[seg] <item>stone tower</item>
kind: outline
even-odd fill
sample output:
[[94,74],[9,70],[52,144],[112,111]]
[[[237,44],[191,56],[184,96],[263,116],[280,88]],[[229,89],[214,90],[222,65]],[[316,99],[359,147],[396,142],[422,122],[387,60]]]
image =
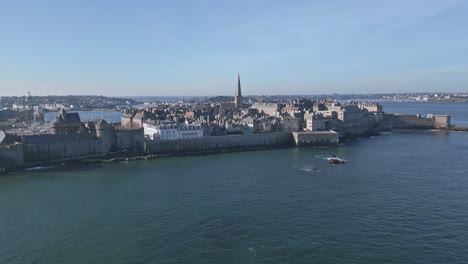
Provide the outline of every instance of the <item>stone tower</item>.
[[95,126],[96,132],[96,136],[102,140],[102,151],[105,153],[109,152],[112,146],[112,139],[111,130],[112,128],[106,121],[102,119]]
[[236,108],[241,108],[243,104],[243,100],[241,92],[241,89],[240,76],[238,72],[238,80],[237,89],[235,95],[235,104]]
[[68,113],[63,109],[61,109],[58,115],[55,119],[55,120],[50,123],[51,131],[52,134],[65,134],[78,133],[81,123],[80,117],[78,113]]

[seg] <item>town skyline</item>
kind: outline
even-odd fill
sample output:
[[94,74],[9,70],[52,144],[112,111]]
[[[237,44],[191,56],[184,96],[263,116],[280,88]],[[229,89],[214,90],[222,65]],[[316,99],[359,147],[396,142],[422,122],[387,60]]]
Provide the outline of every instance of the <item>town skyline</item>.
[[32,1],[26,3],[8,2],[3,4],[0,13],[0,34],[4,36],[0,53],[0,94],[4,96],[23,95],[30,91],[37,95],[104,94],[111,96],[128,96],[134,94],[143,96],[230,95],[235,87],[236,73],[240,72],[246,93],[270,94],[377,93],[400,92],[466,92],[468,88],[468,52],[465,48],[468,43],[466,31],[468,0],[434,1],[395,1],[384,3],[363,0],[351,3],[336,1],[325,3],[302,1],[287,3],[279,1],[243,1],[232,3],[179,1],[170,3],[147,1],[131,4],[119,1],[39,3]]

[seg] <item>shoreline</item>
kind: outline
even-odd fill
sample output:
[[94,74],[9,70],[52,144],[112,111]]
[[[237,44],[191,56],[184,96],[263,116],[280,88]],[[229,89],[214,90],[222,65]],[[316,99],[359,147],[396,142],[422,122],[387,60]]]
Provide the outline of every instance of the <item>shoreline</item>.
[[26,166],[20,166],[10,170],[0,170],[0,176],[15,175],[26,172],[34,172],[43,171],[56,168],[60,165],[64,168],[76,166],[87,166],[95,164],[106,164],[122,162],[128,162],[142,160],[150,160],[162,158],[192,156],[212,155],[219,154],[241,152],[262,151],[267,150],[293,148],[338,148],[347,142],[355,141],[361,138],[368,138],[382,135],[382,133],[402,130],[417,131],[436,131],[459,132],[468,132],[468,126],[458,126],[454,125],[449,129],[417,129],[413,128],[409,129],[398,129],[382,130],[377,133],[364,133],[360,135],[353,135],[340,140],[338,145],[332,146],[297,146],[293,145],[249,147],[247,148],[236,148],[216,149],[200,151],[191,151],[178,153],[152,154],[141,152],[136,152],[132,154],[128,153],[126,155],[122,153],[113,153],[107,157],[95,158],[87,158],[64,161],[40,162],[33,164],[29,164]]

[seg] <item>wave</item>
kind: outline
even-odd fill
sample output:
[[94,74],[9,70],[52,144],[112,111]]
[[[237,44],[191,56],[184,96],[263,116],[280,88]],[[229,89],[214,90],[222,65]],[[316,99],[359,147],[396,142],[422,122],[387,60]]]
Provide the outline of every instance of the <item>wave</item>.
[[316,172],[320,172],[320,170],[319,169],[314,167],[315,166],[304,166],[300,167],[291,167],[291,168],[305,172],[310,172],[314,173]]
[[332,155],[328,154],[319,154],[314,156],[319,159],[325,159],[326,160],[327,159]]
[[53,167],[48,167],[40,166],[36,166],[38,167],[33,167],[24,169],[24,171],[32,171],[45,170],[55,168]]

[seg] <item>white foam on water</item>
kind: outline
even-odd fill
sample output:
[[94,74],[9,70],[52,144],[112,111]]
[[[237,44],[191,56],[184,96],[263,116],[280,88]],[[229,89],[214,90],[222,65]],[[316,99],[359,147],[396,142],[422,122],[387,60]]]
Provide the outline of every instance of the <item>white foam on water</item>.
[[23,171],[34,171],[41,170],[45,170],[50,169],[55,167],[46,167],[38,166],[36,167],[27,168]]
[[300,168],[299,169],[299,170],[307,172],[319,172],[319,170],[313,166],[304,166]]
[[328,159],[330,156],[330,154],[321,154],[314,156],[319,159]]
[[313,166],[301,166],[303,167],[294,166],[290,167],[293,169],[302,171],[307,172],[313,173],[315,172],[319,172],[321,171]]

